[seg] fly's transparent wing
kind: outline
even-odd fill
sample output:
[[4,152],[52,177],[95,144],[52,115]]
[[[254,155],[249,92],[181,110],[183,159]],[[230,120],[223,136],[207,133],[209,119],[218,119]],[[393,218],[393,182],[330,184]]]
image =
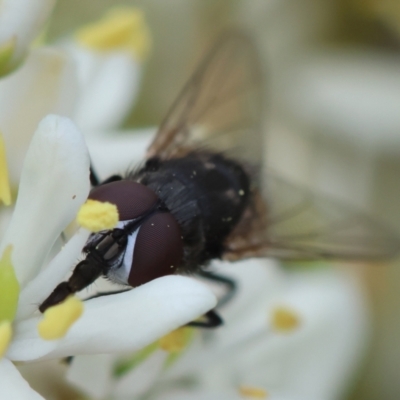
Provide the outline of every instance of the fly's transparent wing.
[[350,206],[326,197],[296,186],[270,173],[266,180],[266,197],[268,201],[269,215],[267,219],[266,231],[267,253],[282,258],[291,259],[330,258],[346,260],[377,260],[392,257],[398,253],[400,248],[400,240],[393,232],[367,215]]
[[[260,63],[252,42],[245,36],[239,33],[231,33],[221,38],[206,56],[185,86],[162,123],[154,140],[148,149],[147,158],[156,156],[163,160],[183,156],[197,149],[222,151],[248,164],[261,167],[263,155],[262,130],[263,93]],[[387,229],[355,210],[331,199],[315,194],[284,181],[271,174],[265,177],[254,185],[250,203],[241,220],[226,241],[224,258],[234,260],[256,256],[269,256],[287,260],[306,260],[324,258],[346,260],[373,260],[387,258],[398,252],[399,240]]]
[[220,39],[206,56],[185,86],[162,123],[154,140],[148,149],[147,158],[155,156],[164,159],[182,156],[196,148],[226,152],[243,160],[249,160],[256,165],[260,165],[263,151],[262,144],[261,114],[262,110],[262,89],[261,70],[257,53],[252,42],[243,34],[236,32],[231,32]]
[[325,259],[371,261],[387,259],[393,257],[399,253],[400,241],[396,234],[368,216],[349,206],[325,196],[312,192],[294,185],[270,173],[265,180],[266,186],[264,196],[266,200],[266,205],[254,203],[251,207],[253,214],[258,216],[258,220],[253,221],[253,229],[250,237],[243,241],[239,241],[240,236],[236,231],[236,240],[229,243],[229,250],[226,255],[226,259],[237,259],[252,256],[268,256],[286,260],[306,260]]

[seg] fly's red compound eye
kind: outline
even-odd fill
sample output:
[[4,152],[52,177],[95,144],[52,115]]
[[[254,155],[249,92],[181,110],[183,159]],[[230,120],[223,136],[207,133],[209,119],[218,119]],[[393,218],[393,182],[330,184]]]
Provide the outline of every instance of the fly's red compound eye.
[[157,202],[158,198],[152,190],[140,183],[129,180],[122,180],[98,186],[91,191],[89,195],[89,199],[105,202],[109,202],[116,205],[118,209],[120,221],[124,221],[134,219],[144,214],[153,208]]
[[183,246],[180,228],[174,217],[169,213],[158,213],[153,215],[142,224],[138,232],[134,248],[131,269],[129,273],[128,282],[131,286],[135,287],[162,276],[173,274],[182,261],[183,253]]

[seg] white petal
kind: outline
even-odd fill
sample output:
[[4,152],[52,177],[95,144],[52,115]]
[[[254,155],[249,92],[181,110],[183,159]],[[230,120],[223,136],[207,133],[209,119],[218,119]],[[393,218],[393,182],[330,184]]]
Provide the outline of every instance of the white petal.
[[[293,273],[281,271],[276,277],[263,273],[250,264],[247,273],[257,276],[258,281],[254,286],[254,303],[248,302],[248,308],[238,309],[238,314],[234,317],[221,311],[226,323],[211,336],[207,342],[195,342],[174,366],[164,373],[163,382],[173,379],[189,379],[193,376],[200,380],[203,387],[223,388],[230,385],[240,377],[246,385],[264,388],[269,391],[285,392],[290,398],[321,399],[327,400],[341,398],[363,355],[368,337],[368,323],[363,296],[357,284],[348,274],[333,270],[318,270]],[[296,331],[284,334],[271,331],[268,326],[268,318],[274,306],[286,306],[297,313],[301,322],[300,326]],[[238,292],[232,303],[232,309],[236,302],[240,307],[243,303],[240,297],[248,294],[245,281],[244,293]],[[260,289],[263,284],[266,289],[263,295]],[[238,280],[238,287],[242,287],[242,280]],[[275,285],[278,290],[270,290]],[[239,276],[236,270],[234,275]]]
[[113,381],[113,369],[116,359],[116,355],[112,354],[101,354],[97,355],[85,355],[74,357],[72,364],[68,370],[67,375],[67,380],[76,387],[92,398],[105,398],[110,392]]
[[[243,400],[243,396],[239,395],[238,391],[235,391],[232,387],[224,389],[217,390],[209,390],[202,388],[199,390],[187,390],[183,389],[167,390],[163,391],[160,395],[156,397],[156,400]],[[270,397],[267,398],[270,400]]]
[[22,166],[30,141],[40,121],[47,115],[51,113],[67,116],[72,116],[78,93],[78,82],[75,67],[72,60],[60,50],[49,48],[40,48],[31,52],[24,65],[13,74],[0,80],[0,129],[5,139],[11,180],[16,184],[19,180]]
[[126,173],[129,168],[135,167],[138,163],[143,161],[147,149],[155,133],[155,128],[147,128],[149,129],[104,133],[99,132],[95,135],[89,135],[86,139],[94,169],[100,178],[104,179],[114,174]]
[[17,314],[16,319],[19,320],[26,318],[37,310],[39,303],[40,305],[54,289],[65,277],[67,273],[71,270],[82,251],[90,232],[82,229],[75,235],[74,235],[43,271],[26,285],[20,294]]
[[[275,300],[280,304],[285,304],[298,312],[303,322],[303,326],[294,334],[275,342],[275,350],[271,357],[271,362],[280,362],[282,367],[280,380],[282,387],[291,388],[293,393],[301,393],[315,398],[334,399],[341,398],[345,393],[356,369],[365,353],[369,337],[369,324],[364,295],[357,282],[349,274],[330,270],[301,274],[296,274],[281,297]],[[289,368],[293,371],[298,371],[295,375],[285,373]],[[320,368],[323,361],[324,368]]]
[[45,118],[40,124],[32,140],[24,165],[19,192],[14,214],[10,225],[2,242],[2,248],[11,243],[13,247],[12,259],[18,279],[23,286],[38,273],[46,256],[55,240],[75,216],[80,206],[86,199],[90,188],[89,177],[89,159],[86,146],[83,137],[70,120],[65,118],[52,115]]
[[377,147],[389,150],[398,149],[399,143],[400,116],[397,105],[400,101],[400,81],[399,58],[383,52],[365,51],[357,49],[351,49],[307,54],[303,59],[293,63],[294,67],[287,71],[289,79],[284,79],[286,85],[281,92],[290,111],[301,118],[307,125],[311,124],[325,134],[333,134],[335,138],[346,139],[353,145],[366,146],[375,152]]
[[14,366],[12,362],[5,358],[0,360],[0,398],[3,399],[34,400],[44,400],[44,398],[34,391],[20,374],[16,367]]
[[113,393],[117,398],[135,398],[143,395],[153,387],[158,376],[162,373],[168,353],[161,351],[157,351],[150,356],[137,367],[130,371],[116,382]]
[[87,49],[70,42],[65,48],[76,61],[80,80],[81,92],[74,119],[85,134],[99,130],[103,131],[113,129],[119,126],[132,108],[138,92],[141,75],[141,65],[131,54],[121,51],[112,51],[105,53],[98,52]]
[[10,63],[16,66],[27,51],[29,46],[43,28],[45,22],[53,7],[55,0],[2,0],[0,11],[0,47],[10,40],[15,40],[16,47]]
[[[259,397],[243,397],[239,392],[239,386],[236,382],[222,389],[205,389],[205,388],[189,390],[180,389],[174,390],[164,390],[162,394],[156,396],[156,400],[232,400],[255,399]],[[324,399],[313,398],[307,397],[303,397],[299,394],[271,393],[268,390],[266,400],[326,400]]]
[[128,292],[93,299],[85,303],[85,310],[83,315],[72,327],[66,337],[56,342],[45,342],[39,339],[36,329],[39,318],[32,318],[18,324],[14,339],[7,354],[12,359],[16,361],[31,360],[39,358],[47,359],[82,354],[103,354],[107,353],[132,351],[140,349],[173,330],[197,318],[215,306],[216,298],[206,286],[190,278],[179,276],[168,276],[155,280]]

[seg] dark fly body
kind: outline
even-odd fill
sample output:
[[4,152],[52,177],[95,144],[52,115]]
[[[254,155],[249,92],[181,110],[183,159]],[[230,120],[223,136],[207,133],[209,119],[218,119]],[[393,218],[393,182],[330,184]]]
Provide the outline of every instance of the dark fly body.
[[[264,152],[262,123],[263,115],[263,87],[260,63],[252,42],[241,33],[232,33],[222,38],[206,56],[185,86],[162,123],[141,167],[123,176],[115,175],[99,183],[93,171],[91,177],[93,188],[88,198],[116,204],[119,214],[119,222],[116,228],[92,234],[83,250],[85,257],[75,268],[68,281],[60,283],[38,308],[43,311],[88,286],[101,275],[130,289],[170,273],[196,274],[223,284],[228,290],[226,301],[236,284],[228,278],[207,272],[207,266],[212,259],[238,260],[251,257],[274,257],[285,260],[312,260],[319,259],[372,261],[394,256],[399,248],[399,240],[387,229],[359,212],[330,199],[299,188],[271,174],[262,174]],[[205,322],[192,322],[196,326],[212,327],[222,323],[217,314],[212,311]]]

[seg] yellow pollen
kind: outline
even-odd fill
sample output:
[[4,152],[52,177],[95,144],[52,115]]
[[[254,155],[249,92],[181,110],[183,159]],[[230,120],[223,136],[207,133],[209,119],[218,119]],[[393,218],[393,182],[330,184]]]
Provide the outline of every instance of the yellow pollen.
[[8,320],[12,321],[14,318],[16,313],[20,289],[19,283],[16,277],[11,258],[12,250],[12,246],[8,245],[5,249],[0,260],[0,321],[4,320]]
[[5,320],[0,323],[0,358],[2,358],[7,350],[8,347],[12,337],[12,327],[10,321],[6,320]]
[[109,11],[103,18],[78,30],[75,35],[77,41],[82,45],[98,51],[123,50],[127,50],[135,55],[141,60],[145,59],[150,50],[151,44],[150,34],[143,13],[140,9],[133,7],[119,7]]
[[0,131],[0,200],[6,205],[11,205],[11,192],[8,177],[8,170],[7,166],[6,157],[5,144],[2,136]]
[[103,230],[110,229],[114,228],[117,224],[119,220],[119,216],[117,207],[115,205],[108,202],[101,202],[94,200],[89,199],[83,204],[78,212],[77,219],[78,224],[87,229],[93,232],[97,232]]
[[181,327],[171,332],[160,339],[159,340],[159,345],[162,350],[173,353],[180,352],[185,349],[189,342],[192,336],[193,329],[188,327]]
[[271,320],[274,330],[280,332],[290,332],[298,328],[300,324],[300,317],[294,311],[284,307],[276,307],[272,312],[272,316]]
[[41,337],[46,340],[55,340],[64,337],[72,325],[83,313],[83,304],[81,300],[74,296],[70,296],[63,302],[47,309],[44,314],[44,318],[38,323],[38,332]]
[[17,39],[16,37],[12,37],[6,42],[0,45],[0,76],[3,76],[7,74],[13,70],[17,63],[13,62],[12,60],[14,53],[16,45]]
[[267,391],[261,388],[246,386],[240,386],[238,390],[240,395],[246,398],[257,399],[267,399],[268,395]]

